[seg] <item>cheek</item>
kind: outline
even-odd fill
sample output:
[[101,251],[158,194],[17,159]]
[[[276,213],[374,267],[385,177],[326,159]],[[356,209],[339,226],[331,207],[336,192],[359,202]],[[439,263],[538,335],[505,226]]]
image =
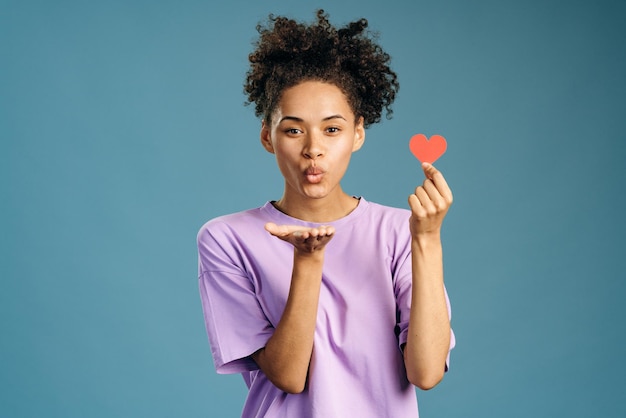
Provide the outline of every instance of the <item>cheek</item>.
[[337,153],[336,154],[343,160],[348,160],[350,159],[353,152],[353,143],[349,142],[345,142],[340,145],[342,146],[337,149]]
[[288,147],[280,146],[275,146],[275,157],[280,171],[284,174],[295,171],[299,171],[299,163],[300,157],[298,151]]
[[275,144],[274,148],[276,156],[279,160],[284,161],[292,160],[298,157],[300,151],[294,147],[286,146],[285,143],[279,143]]
[[336,157],[334,160],[333,165],[335,168],[336,173],[342,176],[346,172],[350,162],[352,154],[352,150],[351,147],[343,147],[339,152],[335,153]]

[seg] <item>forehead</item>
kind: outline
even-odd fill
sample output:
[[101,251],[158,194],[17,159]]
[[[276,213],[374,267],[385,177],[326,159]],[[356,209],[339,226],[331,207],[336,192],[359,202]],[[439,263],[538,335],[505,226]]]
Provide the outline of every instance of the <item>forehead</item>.
[[290,116],[305,120],[310,120],[323,119],[331,115],[340,115],[349,121],[354,119],[354,115],[347,98],[340,88],[333,84],[316,81],[306,81],[284,90],[278,103],[273,115],[273,120],[277,121],[286,116]]

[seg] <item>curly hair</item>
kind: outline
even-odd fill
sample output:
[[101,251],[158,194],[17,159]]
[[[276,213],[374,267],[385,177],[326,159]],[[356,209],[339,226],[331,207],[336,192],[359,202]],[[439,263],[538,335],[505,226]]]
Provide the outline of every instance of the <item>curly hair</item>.
[[250,67],[246,75],[244,90],[248,97],[247,104],[255,103],[255,113],[257,117],[263,117],[268,124],[284,90],[305,81],[320,81],[336,85],[345,95],[357,119],[363,116],[365,128],[380,121],[384,109],[387,117],[391,119],[392,111],[391,107],[399,87],[396,74],[389,66],[390,58],[366,31],[368,24],[366,18],[349,23],[345,27],[337,29],[329,23],[328,16],[323,10],[317,10],[317,23],[308,25],[283,17],[270,15],[266,26],[258,25],[257,30],[260,36],[255,45],[255,50],[249,55]]

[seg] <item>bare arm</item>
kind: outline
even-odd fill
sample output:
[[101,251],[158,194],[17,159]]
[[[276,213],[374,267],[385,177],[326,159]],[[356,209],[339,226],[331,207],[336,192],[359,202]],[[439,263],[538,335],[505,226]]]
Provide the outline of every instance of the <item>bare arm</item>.
[[325,246],[330,240],[334,232],[333,227],[307,228],[291,226],[279,226],[269,223],[265,228],[273,235],[294,245],[294,258],[290,290],[284,311],[274,333],[265,346],[253,354],[252,358],[275,386],[288,393],[299,393],[304,390],[312,351],[322,273]]
[[404,356],[408,379],[414,385],[426,390],[436,386],[444,376],[445,362],[449,348],[451,331],[444,289],[442,248],[440,236],[442,222],[452,201],[452,194],[442,174],[430,164],[424,164],[423,168],[427,178],[422,185],[408,198],[412,213],[410,224],[412,239],[411,247],[412,253],[412,298],[407,341],[404,350]]

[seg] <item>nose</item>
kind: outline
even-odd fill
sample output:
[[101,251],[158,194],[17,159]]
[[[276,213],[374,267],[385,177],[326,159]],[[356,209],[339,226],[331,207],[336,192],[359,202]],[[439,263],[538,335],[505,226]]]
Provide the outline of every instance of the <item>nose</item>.
[[307,135],[305,143],[303,149],[303,155],[308,159],[315,159],[320,157],[324,155],[324,150],[323,139],[321,133],[312,132]]

